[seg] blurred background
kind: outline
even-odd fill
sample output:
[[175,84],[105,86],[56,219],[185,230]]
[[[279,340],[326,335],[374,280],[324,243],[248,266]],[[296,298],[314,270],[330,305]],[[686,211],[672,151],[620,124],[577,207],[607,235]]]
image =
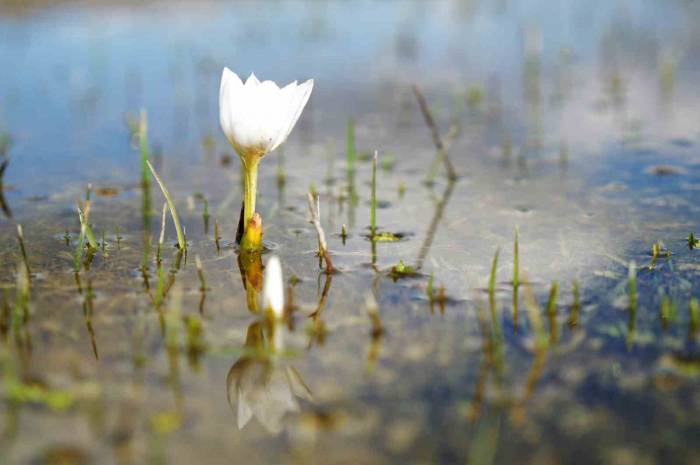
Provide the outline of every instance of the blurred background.
[[[25,188],[42,195],[40,186],[83,177],[77,166],[91,162],[90,179],[127,170],[129,146],[121,135],[126,114],[146,107],[151,115],[152,138],[166,152],[177,152],[178,157],[195,156],[203,137],[210,136],[223,143],[218,124],[218,82],[224,65],[245,76],[254,71],[262,78],[285,82],[313,77],[317,82],[310,108],[301,125],[325,127],[319,131],[342,138],[344,121],[353,114],[361,121],[373,113],[378,116],[371,124],[387,131],[395,126],[401,104],[414,105],[408,84],[415,83],[443,95],[432,102],[444,125],[470,102],[498,112],[500,133],[509,133],[515,146],[537,143],[568,144],[571,154],[601,154],[615,140],[648,137],[650,141],[696,137],[699,123],[695,85],[700,64],[697,2],[687,1],[505,1],[357,1],[345,2],[299,1],[173,2],[3,2],[0,8],[0,56],[5,70],[0,77],[0,125],[13,134],[15,158],[10,176],[23,180],[40,163],[42,182]],[[385,137],[382,144],[388,151],[397,137]]]

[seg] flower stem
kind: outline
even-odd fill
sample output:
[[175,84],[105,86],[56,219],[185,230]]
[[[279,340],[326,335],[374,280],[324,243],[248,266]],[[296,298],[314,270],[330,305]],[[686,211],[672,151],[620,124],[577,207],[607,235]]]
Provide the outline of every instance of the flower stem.
[[258,161],[254,161],[249,164],[244,164],[244,190],[244,226],[246,229],[255,212],[257,187]]

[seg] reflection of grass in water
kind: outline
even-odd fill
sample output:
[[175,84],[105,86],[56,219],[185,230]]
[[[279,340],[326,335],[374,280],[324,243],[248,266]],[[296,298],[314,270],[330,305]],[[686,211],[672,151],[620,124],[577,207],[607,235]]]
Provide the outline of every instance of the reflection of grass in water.
[[628,350],[632,348],[636,331],[637,317],[637,304],[638,300],[637,291],[637,283],[636,264],[632,261],[629,265],[628,274],[628,311],[629,315],[628,320],[628,332],[626,340]]
[[215,244],[217,251],[218,253],[221,249],[220,244],[221,235],[220,232],[220,228],[218,218],[215,219],[214,236]]
[[480,422],[480,426],[471,441],[471,446],[469,449],[469,455],[467,461],[467,465],[490,465],[494,463],[499,441],[501,425],[501,421],[500,416],[495,416],[487,419],[486,421]]
[[537,301],[534,291],[530,285],[526,285],[524,293],[525,302],[525,306],[531,327],[535,337],[535,348],[539,351],[545,351],[549,344],[547,336],[542,322],[541,309]]
[[29,315],[30,287],[30,277],[27,267],[20,263],[17,268],[16,295],[14,310],[12,316],[12,326],[15,336],[19,334],[21,328],[27,323]]
[[577,280],[573,280],[572,285],[572,289],[573,301],[569,318],[569,326],[573,328],[578,326],[579,320],[579,316],[581,309],[581,302],[579,285]]
[[558,339],[557,309],[558,283],[555,280],[551,285],[546,310],[549,321],[550,327],[550,344],[553,345],[557,343]]
[[498,315],[495,295],[496,275],[500,250],[500,247],[498,247],[493,257],[489,279],[488,290],[490,312],[491,314],[491,323],[496,336],[497,341],[501,344],[503,337],[503,331],[500,319]]

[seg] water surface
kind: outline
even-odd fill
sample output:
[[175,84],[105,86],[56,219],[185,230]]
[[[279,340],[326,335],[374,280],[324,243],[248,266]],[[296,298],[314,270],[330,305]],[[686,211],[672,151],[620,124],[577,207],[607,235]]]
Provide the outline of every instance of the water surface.
[[[192,2],[170,3],[72,2],[0,7],[0,58],[9,72],[0,73],[0,129],[11,138],[2,189],[8,209],[0,224],[3,299],[0,402],[0,463],[231,463],[504,463],[698,463],[699,358],[690,308],[700,269],[686,239],[696,226],[700,160],[697,84],[700,70],[698,8],[693,2],[507,2],[357,2]],[[218,126],[218,87],[222,66],[280,82],[315,78],[314,95],[288,142],[262,162],[258,201],[270,253],[240,266],[233,243],[241,195],[239,164]],[[147,110],[152,156],[178,204],[190,245],[187,257],[178,257],[173,226],[169,223],[160,266],[155,255],[163,199],[154,184],[144,220],[139,154],[128,124]],[[249,308],[269,254],[280,255],[294,305],[274,354],[269,326]],[[440,170],[430,186],[424,182],[436,152],[409,85],[422,86],[460,177],[451,184]],[[102,247],[75,273],[74,254],[80,227],[75,206],[93,183],[90,220]],[[307,218],[306,192],[319,191],[323,223],[338,272],[328,277],[318,265],[315,233]],[[380,150],[378,222],[381,230],[404,233],[402,242],[373,244],[368,240],[371,151]],[[28,319],[13,318],[22,271],[15,224],[23,224],[31,275]],[[359,159],[351,190],[345,167],[347,120],[354,119]],[[637,310],[630,305],[628,267],[637,263]],[[500,249],[493,301],[486,291],[493,254]],[[513,287],[513,238],[518,229],[520,285]],[[413,276],[397,277],[390,270],[401,261],[417,270]],[[203,292],[193,257],[200,256],[207,281]],[[546,309],[553,281],[560,292],[552,313]],[[674,254],[651,260],[652,243]],[[383,331],[367,315],[376,302]],[[159,267],[167,294],[159,304]],[[214,220],[220,224],[220,250],[214,240]],[[580,309],[573,300],[574,281],[580,291]],[[431,275],[436,297],[426,297]],[[204,197],[212,215],[205,226]]]

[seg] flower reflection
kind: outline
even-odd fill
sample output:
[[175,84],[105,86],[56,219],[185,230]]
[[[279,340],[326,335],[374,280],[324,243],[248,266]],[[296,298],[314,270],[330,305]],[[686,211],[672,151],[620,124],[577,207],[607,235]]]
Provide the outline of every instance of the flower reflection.
[[286,415],[301,412],[303,400],[310,403],[313,399],[312,394],[299,373],[294,367],[270,355],[277,349],[270,341],[276,339],[272,333],[283,330],[268,322],[254,322],[248,329],[243,356],[232,365],[227,376],[227,395],[229,404],[236,413],[238,429],[243,429],[254,416],[270,434],[277,434],[282,431]]
[[258,295],[262,290],[263,286],[263,266],[260,252],[253,252],[239,254],[237,259],[243,285],[246,292],[246,297],[248,309],[253,313],[257,313],[259,310],[257,301]]

